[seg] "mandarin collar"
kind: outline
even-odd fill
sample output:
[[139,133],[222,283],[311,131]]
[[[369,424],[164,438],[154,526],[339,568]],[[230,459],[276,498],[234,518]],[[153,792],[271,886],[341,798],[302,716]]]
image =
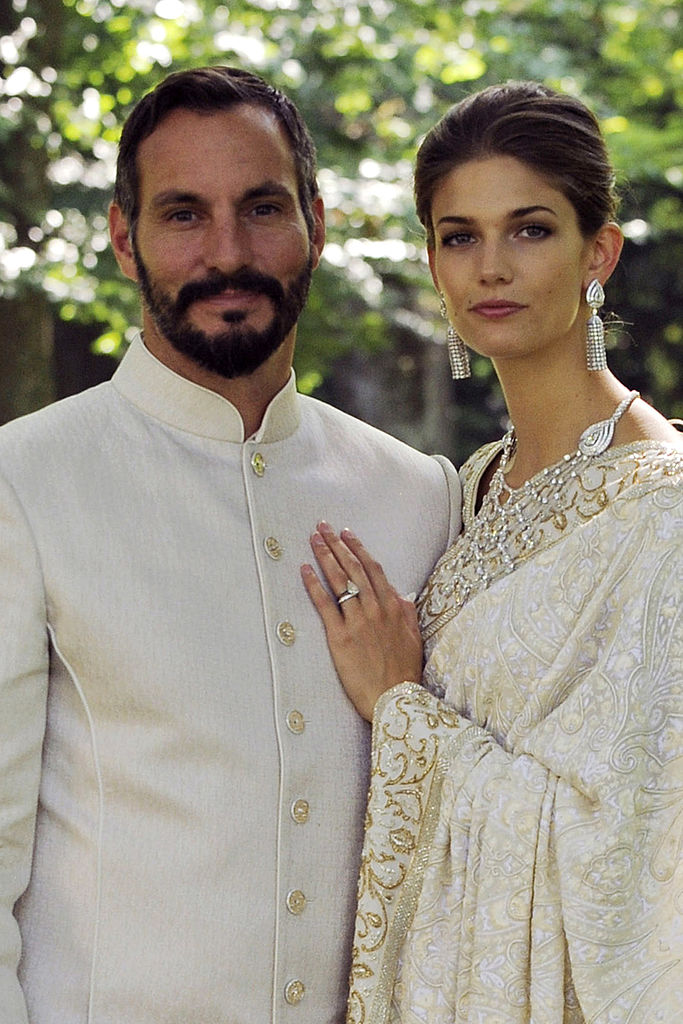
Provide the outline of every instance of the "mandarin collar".
[[216,440],[239,443],[250,440],[266,443],[283,440],[295,431],[300,421],[300,412],[294,370],[286,384],[268,405],[260,427],[250,438],[245,438],[242,418],[234,405],[216,392],[199,385],[176,373],[155,357],[145,346],[139,331],[134,338],[112,378],[112,383],[118,392],[141,410],[168,425],[192,434]]

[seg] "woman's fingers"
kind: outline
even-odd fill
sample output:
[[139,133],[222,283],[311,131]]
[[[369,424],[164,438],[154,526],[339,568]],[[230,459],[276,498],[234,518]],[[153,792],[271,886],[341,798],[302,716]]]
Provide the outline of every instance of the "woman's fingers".
[[319,565],[333,593],[338,599],[347,592],[358,588],[359,595],[348,599],[348,604],[357,601],[363,596],[369,597],[371,589],[365,570],[356,556],[346,543],[340,539],[327,523],[322,522],[311,538],[311,544]]
[[381,565],[367,550],[359,539],[347,528],[341,531],[340,540],[355,557],[377,596],[381,598],[396,592],[388,581]]
[[305,587],[323,622],[335,667],[347,693],[360,713],[370,721],[379,695],[403,680],[419,680],[422,666],[422,647],[414,605],[402,598],[388,582],[381,567],[353,534],[346,530],[340,538],[326,523],[321,523],[310,539],[320,571],[332,595],[311,565],[302,565],[301,574]]
[[[369,583],[371,592],[380,597],[395,594],[394,588],[389,584],[381,565],[367,550],[359,539],[350,530],[344,529],[338,536],[326,522],[321,522],[312,540],[317,559],[322,557],[324,571],[330,585],[350,579],[359,586],[363,585],[366,595],[368,590],[365,585]],[[340,593],[333,587],[335,593]]]

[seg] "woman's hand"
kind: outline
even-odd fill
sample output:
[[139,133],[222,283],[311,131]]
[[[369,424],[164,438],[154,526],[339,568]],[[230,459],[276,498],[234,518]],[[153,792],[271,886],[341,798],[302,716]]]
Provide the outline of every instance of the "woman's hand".
[[346,692],[361,715],[371,722],[376,702],[383,692],[404,681],[419,681],[422,673],[422,644],[414,604],[400,596],[387,580],[381,566],[369,554],[358,539],[346,529],[338,537],[328,524],[322,522],[311,538],[311,546],[324,576],[337,599],[347,591],[349,582],[358,588],[358,595],[348,597],[341,603],[329,594],[311,565],[301,566],[302,580],[323,622],[333,661]]

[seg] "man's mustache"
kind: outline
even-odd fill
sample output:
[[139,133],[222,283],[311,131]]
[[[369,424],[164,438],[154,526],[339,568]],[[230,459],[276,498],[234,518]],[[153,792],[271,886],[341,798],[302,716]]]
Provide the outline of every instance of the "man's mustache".
[[285,295],[284,289],[277,279],[249,270],[242,270],[230,275],[218,273],[197,281],[189,282],[181,287],[175,301],[176,314],[183,314],[194,302],[220,294],[228,290],[236,290],[264,294],[272,300],[276,308],[284,301]]

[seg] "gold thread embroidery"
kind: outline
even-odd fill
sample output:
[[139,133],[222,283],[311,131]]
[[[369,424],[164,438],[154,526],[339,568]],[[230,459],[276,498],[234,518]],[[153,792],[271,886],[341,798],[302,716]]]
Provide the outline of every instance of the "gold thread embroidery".
[[[375,847],[375,834],[370,814],[359,882],[359,905],[356,924],[356,943],[353,949],[347,1024],[385,1024],[392,996],[398,952],[414,915],[421,890],[429,852],[439,819],[441,787],[447,764],[464,740],[480,729],[466,722],[452,709],[442,704],[417,684],[405,683],[384,695],[376,712],[370,804],[376,800],[375,782],[386,799],[380,810],[384,820],[377,822],[377,833],[388,837],[386,847]],[[366,989],[373,991],[371,1006],[366,1005]],[[385,816],[396,820],[396,828],[387,827]],[[442,735],[444,729],[458,731],[457,736]]]
[[[568,531],[586,523],[617,500],[636,500],[647,492],[667,487],[670,479],[683,468],[683,457],[675,448],[655,442],[636,442],[607,452],[584,466],[561,492],[552,495],[548,503],[527,511],[524,524],[513,538],[515,567],[522,564],[566,536]],[[463,468],[464,486],[463,511],[464,531],[438,562],[417,603],[423,640],[429,641],[475,596],[509,573],[510,569],[496,548],[496,538],[491,536],[491,549],[484,564],[472,557],[470,531],[474,522],[477,491],[483,473],[500,450],[500,441],[485,446],[473,455]],[[528,537],[528,518],[533,515],[533,536]]]

